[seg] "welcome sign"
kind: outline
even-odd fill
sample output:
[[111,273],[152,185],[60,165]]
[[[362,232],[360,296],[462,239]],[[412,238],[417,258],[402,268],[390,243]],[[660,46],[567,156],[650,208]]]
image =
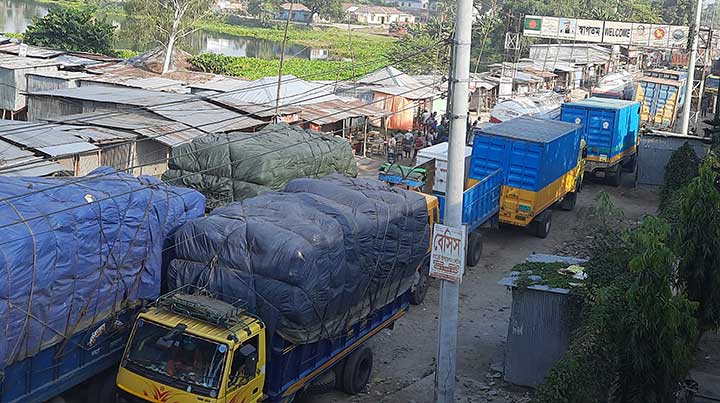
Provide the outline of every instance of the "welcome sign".
[[689,26],[675,26],[656,24],[580,19],[560,17],[534,16],[525,16],[523,36],[587,42],[657,47],[662,48],[686,48],[689,34]]

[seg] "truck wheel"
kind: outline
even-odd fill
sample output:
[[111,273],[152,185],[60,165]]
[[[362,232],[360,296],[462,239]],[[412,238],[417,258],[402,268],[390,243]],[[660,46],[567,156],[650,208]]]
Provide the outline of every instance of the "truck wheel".
[[429,260],[426,259],[418,274],[419,274],[418,281],[413,288],[410,295],[410,301],[412,305],[420,305],[424,300],[426,296],[429,286],[429,266],[425,263],[429,264]]
[[551,228],[552,216],[550,210],[546,210],[537,217],[534,223],[534,235],[538,237],[543,239],[547,238]]
[[368,347],[361,347],[351,354],[344,364],[342,372],[341,389],[345,392],[351,395],[359,394],[365,388],[369,381],[372,370],[373,358],[372,350]]
[[606,172],[607,179],[607,183],[611,186],[615,187],[619,187],[621,184],[622,178],[622,174],[623,170],[621,166],[617,165],[613,173]]
[[568,192],[563,198],[563,199],[560,204],[560,208],[563,210],[568,211],[572,211],[575,207],[577,199],[577,193],[575,192]]
[[483,245],[481,234],[475,231],[469,234],[468,245],[467,250],[466,261],[467,265],[472,267],[476,266],[479,262],[482,255]]

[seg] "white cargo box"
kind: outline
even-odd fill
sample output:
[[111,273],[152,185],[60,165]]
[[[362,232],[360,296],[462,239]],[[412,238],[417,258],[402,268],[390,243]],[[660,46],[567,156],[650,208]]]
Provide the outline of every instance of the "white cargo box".
[[[421,165],[435,158],[435,170],[433,187],[433,191],[445,194],[446,190],[447,176],[447,163],[448,145],[447,141],[442,143],[438,144],[419,150],[417,154],[417,160],[416,165]],[[470,164],[472,151],[472,147],[466,146],[465,149],[465,177],[466,177]]]

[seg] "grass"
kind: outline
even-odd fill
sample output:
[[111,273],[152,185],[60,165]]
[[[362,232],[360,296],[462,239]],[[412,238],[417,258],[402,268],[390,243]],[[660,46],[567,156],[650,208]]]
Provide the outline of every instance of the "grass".
[[[551,263],[527,262],[515,266],[512,270],[520,272],[519,278],[516,284],[519,287],[527,287],[533,285],[544,285],[553,288],[561,288],[575,290],[579,288],[575,284],[584,284],[583,280],[576,279],[569,275],[558,274],[558,270],[568,267],[569,265],[565,263]],[[538,281],[530,278],[530,276],[538,276],[542,279]]]
[[[375,59],[389,51],[396,39],[389,37],[365,33],[352,32],[352,40],[348,31],[335,28],[321,28],[290,26],[288,33],[288,44],[299,45],[323,49],[328,49],[332,56],[343,58],[353,58],[360,60]],[[280,28],[268,28],[241,26],[218,22],[211,22],[203,25],[203,29],[209,32],[219,33],[238,36],[253,37],[275,41],[282,42],[284,34],[284,30]],[[352,41],[352,51],[350,45]]]
[[[270,76],[277,76],[279,67],[279,60],[269,60],[246,57],[237,57],[207,53],[191,57],[190,61],[197,70],[214,73],[240,77],[252,80]],[[384,65],[383,61],[368,63],[353,67],[351,62],[343,61],[288,59],[283,63],[283,74],[289,74],[310,80],[346,80],[366,74]]]

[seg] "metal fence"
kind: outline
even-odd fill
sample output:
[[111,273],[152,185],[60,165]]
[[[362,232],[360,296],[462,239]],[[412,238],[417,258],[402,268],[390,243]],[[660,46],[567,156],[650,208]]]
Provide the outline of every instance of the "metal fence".
[[652,134],[643,136],[640,144],[640,148],[638,158],[638,184],[645,185],[654,185],[659,186],[663,184],[665,168],[673,152],[687,142],[691,145],[697,154],[702,157],[707,153],[709,146],[705,139],[693,136],[687,136],[671,133],[663,133],[658,135]]

